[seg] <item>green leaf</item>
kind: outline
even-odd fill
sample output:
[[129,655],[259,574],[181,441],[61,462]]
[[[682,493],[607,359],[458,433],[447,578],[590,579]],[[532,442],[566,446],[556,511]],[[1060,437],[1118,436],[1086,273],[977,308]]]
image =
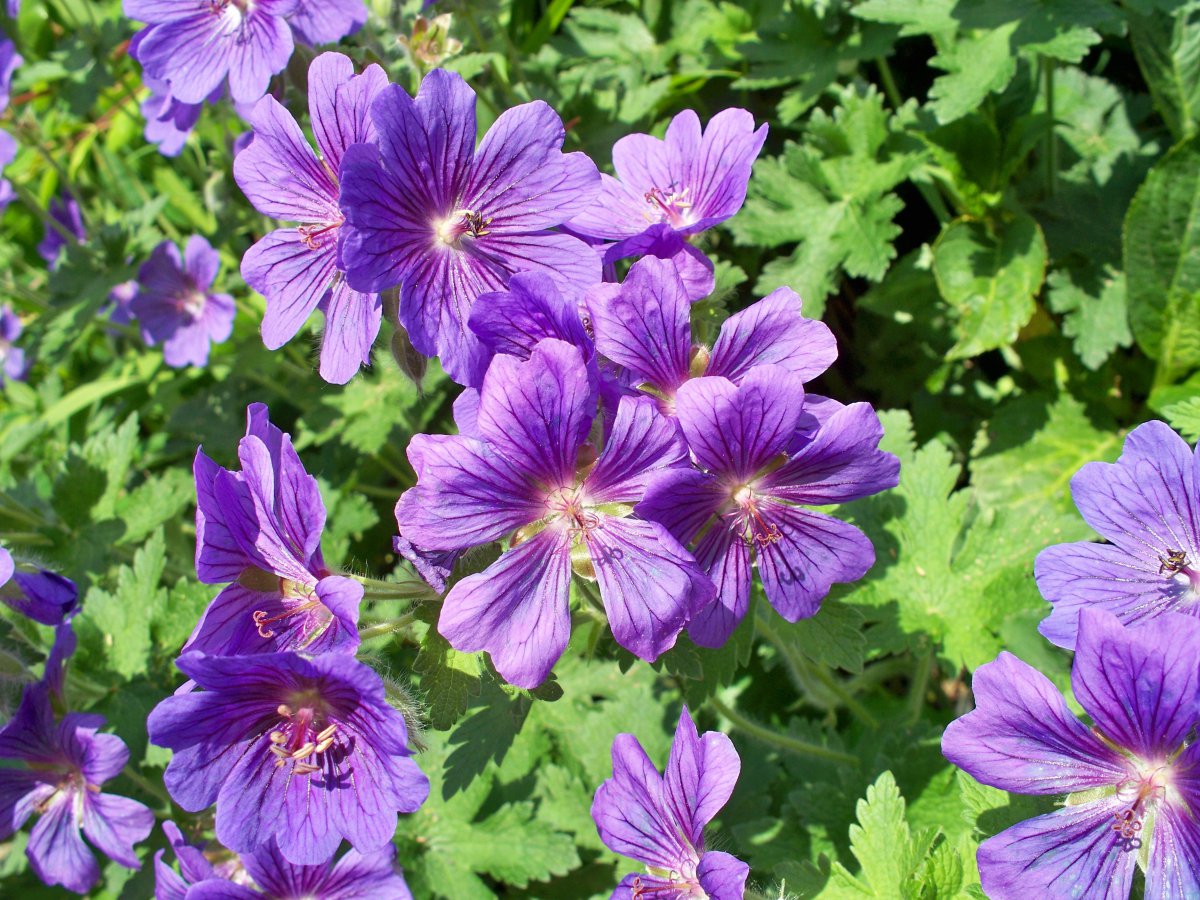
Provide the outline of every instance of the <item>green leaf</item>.
[[1200,120],[1200,3],[1182,3],[1172,12],[1159,11],[1128,15],[1128,20],[1133,49],[1157,108],[1176,140],[1194,135]]
[[771,630],[789,645],[791,649],[815,662],[853,672],[861,671],[867,648],[867,640],[863,630],[864,617],[858,610],[834,599],[826,599],[815,617],[790,623],[776,617],[771,623]]
[[413,665],[413,671],[421,676],[420,682],[431,727],[440,730],[450,729],[468,709],[472,697],[479,694],[483,664],[481,654],[469,654],[454,650],[435,628],[430,627],[422,640],[420,651]]
[[1034,300],[1041,287],[1046,267],[1047,249],[1040,227],[1030,216],[1022,214],[1009,220],[989,225],[977,220],[957,219],[945,228],[933,247],[933,271],[943,298],[957,314],[956,332],[958,340],[949,353],[950,358],[962,359],[1013,343],[1034,312]]
[[1073,347],[1085,366],[1093,370],[1099,369],[1117,348],[1130,346],[1133,339],[1129,328],[1124,274],[1110,269],[1098,277],[1093,273],[1077,273],[1060,270],[1052,273],[1047,280],[1049,309],[1064,316],[1063,333],[1072,339]]
[[1014,23],[1001,28],[964,37],[945,45],[929,63],[947,72],[935,80],[929,91],[930,104],[939,122],[946,123],[956,120],[977,108],[991,93],[1003,90],[1016,74],[1017,61],[1010,48],[1010,38],[1017,28]]
[[1200,366],[1200,173],[1200,135],[1176,146],[1154,167],[1135,196],[1124,222],[1124,266],[1127,282],[1130,325],[1140,348],[1158,362],[1161,371],[1172,381],[1188,369]]
[[1200,437],[1200,396],[1195,396],[1190,399],[1171,404],[1163,409],[1163,415],[1172,428],[1178,431],[1190,442],[1196,442]]

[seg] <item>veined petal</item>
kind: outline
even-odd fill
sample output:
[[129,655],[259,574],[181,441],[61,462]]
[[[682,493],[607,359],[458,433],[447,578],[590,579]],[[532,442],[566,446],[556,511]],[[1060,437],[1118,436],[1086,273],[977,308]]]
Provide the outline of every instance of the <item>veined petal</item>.
[[711,900],[742,900],[750,868],[747,864],[724,852],[712,851],[703,854],[697,870],[700,886]]
[[268,349],[275,350],[291,340],[327,294],[336,274],[334,246],[313,249],[296,228],[284,228],[270,233],[253,245],[243,256],[241,270],[245,282],[266,298],[267,308],[262,324],[263,341]]
[[788,287],[781,287],[749,307],[729,317],[722,325],[705,374],[722,376],[736,383],[756,364],[776,364],[807,381],[823,373],[837,358],[836,340],[824,322],[802,317],[800,297]]
[[89,841],[111,859],[128,868],[135,869],[140,868],[140,862],[133,847],[149,835],[155,823],[155,817],[152,811],[142,804],[127,798],[105,793],[96,794],[84,792],[82,827]]
[[677,726],[664,775],[665,799],[677,822],[686,829],[687,838],[695,848],[703,847],[703,829],[727,803],[736,785],[740,772],[740,758],[729,738],[720,732],[707,732],[701,737],[685,705]]
[[745,540],[722,522],[717,522],[701,538],[694,551],[697,563],[707,574],[716,587],[716,595],[713,601],[695,615],[688,626],[688,633],[693,642],[700,646],[715,648],[723,646],[748,612],[752,577],[750,547]]
[[590,206],[578,214],[568,223],[571,229],[581,234],[600,239],[620,241],[640,234],[657,220],[644,196],[646,188],[628,185],[609,175],[601,173],[598,190]]
[[674,422],[661,414],[652,398],[644,396],[624,396],[619,401],[616,414],[608,440],[594,467],[585,480],[590,501],[595,504],[639,502],[645,494],[648,486],[663,470],[687,466],[687,449]]
[[[375,138],[375,127],[370,115],[371,103],[388,82],[386,74],[379,65],[368,65],[360,75],[354,75],[354,63],[344,54],[328,52],[317,56],[310,65],[308,83],[310,117],[318,148],[330,170],[335,174],[339,171],[344,151],[355,143],[369,143]],[[307,7],[314,8],[321,4],[307,3]]]
[[696,114],[686,111],[677,115],[668,128],[665,144],[673,159],[683,159],[683,169],[680,182],[690,190],[689,197],[696,219],[684,233],[696,233],[732,217],[743,205],[752,167],[767,136],[766,124],[755,130],[753,116],[744,109],[732,108],[720,111],[709,120],[697,147],[698,119],[693,123]]
[[273,97],[267,96],[258,101],[251,116],[254,133],[253,140],[234,159],[234,177],[243,192],[260,213],[277,219],[310,223],[337,222],[341,217],[337,204],[339,190],[335,175],[337,169],[330,169],[319,160],[293,116]]
[[1174,900],[1178,898],[1200,897],[1200,828],[1192,812],[1184,811],[1169,803],[1160,805],[1156,813],[1149,857],[1146,867],[1146,900]]
[[543,682],[566,647],[570,635],[569,586],[571,574],[568,532],[553,528],[545,530],[503,554],[498,561],[483,572],[460,580],[445,597],[437,630],[457,649],[467,652],[488,651],[497,670],[510,683],[530,690]]
[[976,709],[950,724],[943,737],[942,750],[947,759],[987,785],[1019,793],[1057,795],[1117,784],[1129,774],[1125,760],[1096,737],[1069,709],[1061,694],[1044,675],[1008,652],[1002,652],[995,661],[979,667],[973,675]]
[[345,385],[362,367],[370,364],[372,349],[382,323],[382,302],[379,294],[358,292],[349,287],[345,279],[339,279],[326,297],[324,311],[326,322],[322,339],[319,373],[326,382]]
[[75,812],[75,799],[72,790],[58,793],[31,830],[26,852],[34,872],[47,885],[61,885],[69,890],[82,894],[87,893],[100,878],[100,870],[91,851],[84,842],[81,832],[81,823]]
[[[252,103],[264,96],[269,86],[271,77],[285,68],[295,48],[291,29],[284,18],[269,13],[270,3],[259,2],[259,12],[247,11],[243,32],[237,35],[235,48],[229,59],[229,88],[231,99],[236,103]],[[189,102],[198,102],[202,99],[176,93],[179,99]],[[178,79],[171,78],[173,92]]]
[[565,298],[554,281],[544,272],[528,271],[512,274],[506,290],[484,293],[477,298],[469,316],[470,327],[491,352],[528,358],[537,342],[546,338],[556,338],[583,349],[590,347],[592,343],[583,326],[577,304]]

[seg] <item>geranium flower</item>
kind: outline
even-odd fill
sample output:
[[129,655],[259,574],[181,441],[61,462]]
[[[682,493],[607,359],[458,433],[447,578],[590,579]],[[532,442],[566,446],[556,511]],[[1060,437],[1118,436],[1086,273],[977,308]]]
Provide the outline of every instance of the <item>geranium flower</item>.
[[803,506],[847,502],[891,488],[898,483],[899,462],[893,455],[876,449],[883,430],[871,405],[859,402],[835,411],[809,436],[797,435],[806,413],[802,378],[774,364],[752,367],[738,385],[723,377],[708,376],[689,380],[680,387],[675,400],[679,423],[698,468],[672,470],[658,476],[635,511],[641,516],[664,523],[682,543],[696,542],[694,556],[718,586],[717,600],[690,623],[689,636],[703,646],[721,646],[747,612],[754,562],[771,606],[790,622],[815,615],[832,584],[860,579],[875,562],[874,547],[857,527]]
[[[64,194],[51,200],[48,210],[49,216],[80,244],[86,242],[87,234],[83,221],[81,209],[77,201],[69,194]],[[60,229],[46,222],[43,237],[37,248],[38,254],[47,264],[50,270],[54,271],[58,266],[60,252],[68,245],[68,239]]]
[[139,40],[138,58],[149,76],[168,84],[172,96],[181,103],[200,104],[227,82],[233,101],[243,103],[255,102],[266,93],[271,77],[284,69],[294,50],[293,34],[285,18],[297,10],[299,0],[124,0],[124,12],[129,18],[148,23]]
[[685,705],[677,727],[665,772],[661,776],[634,735],[618,734],[612,745],[613,776],[597,789],[591,812],[603,843],[612,851],[646,864],[647,873],[625,875],[611,900],[741,900],[750,867],[726,852],[705,850],[704,828],[729,800],[740,773],[740,759],[729,738],[717,731],[700,735]]
[[173,242],[165,241],[157,246],[137,274],[138,290],[129,307],[138,320],[143,339],[148,345],[163,344],[164,361],[172,367],[203,366],[207,364],[211,343],[223,343],[231,336],[236,307],[230,294],[209,292],[220,266],[219,255],[202,236],[195,235],[188,239],[183,257]]
[[300,40],[312,46],[336,43],[345,37],[358,31],[367,20],[368,12],[363,0],[299,0],[295,10],[288,18],[288,22]]
[[78,599],[78,589],[71,580],[50,571],[28,566],[23,572],[18,569],[9,551],[0,545],[0,600],[14,610],[42,624],[57,625],[76,610]]
[[622,399],[608,441],[599,452],[587,440],[597,408],[594,378],[578,348],[550,338],[537,344],[528,360],[503,354],[494,358],[481,388],[472,436],[416,435],[408,449],[419,483],[402,496],[395,511],[402,535],[426,550],[460,550],[514,534],[508,550],[484,572],[463,578],[446,594],[437,629],[459,651],[487,650],[499,672],[511,683],[531,689],[542,682],[567,645],[570,629],[569,588],[573,570],[596,580],[615,640],[642,659],[653,660],[670,648],[692,615],[713,597],[713,587],[696,567],[692,558],[660,524],[629,517],[653,473],[686,463],[686,455],[672,423],[658,415],[650,398]]
[[184,649],[214,654],[237,654],[291,650],[353,653],[358,646],[357,619],[364,588],[356,580],[329,572],[319,548],[326,515],[316,479],[307,473],[288,436],[269,422],[267,406],[253,403],[247,410],[247,431],[239,445],[240,473],[224,469],[199,450],[194,465],[197,498],[196,529],[196,569],[199,580],[211,584],[228,583],[205,612]]
[[172,696],[160,702],[147,719],[151,742],[175,750],[164,777],[171,796],[184,809],[194,813],[216,804],[216,837],[225,846],[239,853],[258,853],[275,841],[285,860],[297,865],[323,865],[330,859],[343,839],[363,855],[383,850],[394,837],[397,813],[416,811],[428,794],[428,781],[410,758],[404,716],[387,703],[383,682],[373,670],[345,656],[330,654],[307,658],[295,653],[272,653],[228,658],[185,652],[176,665],[203,690]]
[[1008,652],[975,671],[973,685],[977,709],[949,725],[941,742],[945,757],[982,783],[1018,794],[1071,795],[1064,807],[1020,823],[984,841],[977,852],[982,888],[992,898],[1027,898],[1128,897],[1139,858],[1146,872],[1146,898],[1200,897],[1200,743],[1188,742],[1200,717],[1200,621],[1168,612],[1137,629],[1124,628],[1112,614],[1087,608],[1081,612],[1072,679],[1073,694],[1094,723],[1090,728],[1076,718],[1050,680]]
[[1196,476],[1197,457],[1187,443],[1163,422],[1148,422],[1136,428],[1127,436],[1122,455],[1115,464],[1088,462],[1071,480],[1072,496],[1085,521],[1109,543],[1076,542],[1049,546],[1035,559],[1035,577],[1042,595],[1054,605],[1051,614],[1038,626],[1042,634],[1058,646],[1075,648],[1078,614],[1084,608],[1100,608],[1114,614],[1125,624],[1139,625],[1172,610],[1200,616],[1200,484]]
[[273,96],[261,99],[253,112],[254,140],[235,157],[234,177],[255,208],[265,215],[301,223],[298,227],[281,228],[263,237],[243,256],[242,273],[247,283],[266,297],[268,307],[261,326],[265,346],[276,350],[295,335],[315,308],[320,307],[327,318],[320,363],[321,376],[332,383],[346,383],[369,359],[381,323],[382,307],[378,293],[360,293],[349,288],[339,267],[337,248],[344,216],[339,206],[338,172],[345,150],[354,143],[373,141],[375,131],[369,115],[370,103],[388,82],[384,71],[375,64],[356,77],[351,59],[335,52],[316,57],[309,69],[309,107],[320,156],[314,152],[296,121]]
[[98,733],[105,720],[98,715],[70,713],[59,723],[54,722],[47,685],[39,683],[26,686],[17,713],[0,732],[0,759],[27,764],[23,767],[0,767],[0,840],[6,840],[36,812],[41,816],[32,828],[26,852],[35,873],[47,885],[60,885],[78,893],[87,893],[100,878],[100,869],[84,838],[118,864],[135,870],[141,866],[133,846],[148,836],[154,824],[154,813],[137,801],[99,791],[102,785],[121,771],[130,756],[126,745],[118,736]]
[[476,148],[475,95],[459,75],[438,69],[427,74],[415,100],[396,84],[385,88],[371,106],[379,145],[356,145],[344,155],[341,171],[341,208],[347,219],[341,253],[351,288],[374,293],[400,285],[399,319],[418,353],[440,356],[444,369],[461,384],[478,385],[488,361],[467,323],[473,303],[482,293],[503,289],[512,273],[528,270],[546,271],[564,292],[577,294],[600,279],[600,258],[578,238],[550,230],[583,210],[592,200],[600,180],[594,165],[583,153],[562,153],[564,130],[558,115],[540,100],[503,112]]
[[[613,165],[618,177],[603,174],[600,192],[588,209],[568,222],[571,229],[587,236],[617,242],[605,251],[606,264],[641,253],[667,259],[687,253],[686,240],[732,217],[743,205],[752,166],[767,136],[766,124],[755,130],[753,116],[744,109],[731,108],[714,115],[702,132],[697,113],[688,109],[673,117],[663,141],[646,134],[626,135],[613,146]],[[696,264],[685,257],[679,260],[686,272]]]
[[0,309],[0,385],[5,378],[13,380],[24,380],[27,370],[24,350],[13,345],[23,330],[22,323],[9,304],[4,304]]

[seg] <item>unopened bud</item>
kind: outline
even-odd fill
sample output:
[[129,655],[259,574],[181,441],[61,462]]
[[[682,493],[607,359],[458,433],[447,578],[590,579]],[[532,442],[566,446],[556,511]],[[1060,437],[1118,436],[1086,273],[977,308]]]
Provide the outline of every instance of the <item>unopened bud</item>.
[[427,370],[428,360],[413,347],[405,329],[398,325],[392,335],[391,344],[391,352],[401,372],[412,382],[420,393],[422,390],[423,380]]

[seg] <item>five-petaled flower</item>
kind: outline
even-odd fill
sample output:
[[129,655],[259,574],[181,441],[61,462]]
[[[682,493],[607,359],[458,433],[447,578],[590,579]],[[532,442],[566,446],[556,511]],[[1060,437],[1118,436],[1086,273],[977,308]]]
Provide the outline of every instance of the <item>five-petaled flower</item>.
[[370,668],[344,655],[326,653],[309,659],[295,652],[218,657],[189,651],[176,664],[201,690],[169,697],[158,704],[147,721],[151,742],[175,750],[164,780],[174,800],[184,809],[195,813],[216,803],[216,839],[237,853],[258,853],[274,839],[285,859],[301,866],[326,864],[344,838],[363,855],[384,849],[394,835],[397,813],[415,811],[428,796],[428,781],[411,759],[404,716],[388,704],[382,679]]
[[616,900],[741,900],[750,867],[727,853],[705,849],[704,828],[729,800],[740,774],[740,759],[729,738],[718,732],[699,733],[685,705],[676,730],[665,772],[661,776],[634,735],[618,734],[612,745],[613,776],[597,789],[591,811],[603,843],[613,851],[646,864],[647,873],[626,875],[611,897]]
[[194,465],[197,496],[195,564],[200,581],[211,584],[228,583],[205,612],[184,649],[220,655],[290,650],[354,653],[358,644],[357,619],[364,588],[356,580],[329,572],[319,547],[326,513],[315,478],[307,473],[288,436],[270,423],[266,406],[254,403],[247,409],[247,430],[237,452],[243,469],[235,473],[221,467],[199,450]]
[[265,215],[300,223],[298,227],[280,228],[261,239],[242,258],[242,274],[248,284],[267,298],[267,311],[261,327],[265,346],[275,350],[294,336],[314,309],[320,308],[326,317],[326,330],[322,345],[320,375],[329,382],[345,383],[367,362],[381,323],[382,305],[377,293],[361,293],[350,288],[338,266],[338,244],[344,217],[338,203],[339,189],[338,173],[345,150],[353,144],[370,142],[375,136],[369,112],[371,102],[388,81],[381,67],[373,64],[358,76],[349,57],[328,52],[316,58],[309,69],[309,107],[319,154],[314,152],[297,122],[273,96],[261,99],[253,112],[254,140],[235,157],[234,177],[255,208]]
[[481,389],[471,435],[416,435],[408,449],[419,483],[402,496],[395,511],[402,535],[428,551],[466,549],[511,535],[508,549],[486,571],[461,579],[445,597],[437,628],[457,650],[489,652],[498,671],[511,683],[531,689],[542,682],[567,645],[570,629],[569,590],[573,571],[596,581],[616,641],[643,659],[652,660],[671,647],[692,615],[713,598],[713,586],[663,525],[630,517],[653,474],[687,462],[675,425],[657,413],[651,398],[622,398],[603,450],[588,440],[597,408],[595,376],[578,348],[555,338],[540,341],[527,361],[507,354],[494,358]]
[[636,513],[664,524],[685,544],[696,542],[694,554],[718,587],[717,601],[699,614],[689,627],[689,636],[703,646],[721,646],[748,610],[754,560],[768,601],[789,622],[815,615],[833,583],[855,581],[868,571],[875,559],[872,543],[857,527],[802,506],[847,502],[896,486],[900,462],[877,447],[883,430],[871,405],[859,402],[845,407],[825,399],[818,408],[819,422],[807,408],[801,378],[775,364],[752,367],[738,385],[723,377],[707,376],[684,382],[675,397],[676,414],[698,468],[673,470],[657,476]]
[[37,876],[48,885],[58,884],[78,893],[86,893],[100,879],[100,868],[82,836],[118,864],[135,870],[141,866],[133,846],[148,836],[154,824],[154,813],[138,802],[101,791],[101,786],[120,772],[129,758],[129,750],[118,736],[98,733],[105,720],[96,714],[70,713],[56,724],[51,708],[49,688],[40,682],[26,687],[16,714],[0,732],[0,759],[25,763],[25,767],[0,767],[0,839],[8,839],[35,811],[40,817],[31,832],[26,852]]
[[1090,728],[1077,719],[1050,680],[1008,652],[976,670],[973,680],[977,709],[949,725],[941,742],[944,756],[982,783],[1015,793],[1070,796],[1064,807],[1020,823],[981,843],[978,858],[983,890],[997,900],[1012,898],[1127,897],[1139,858],[1145,866],[1147,898],[1200,897],[1200,743],[1190,742],[1200,718],[1200,621],[1169,612],[1137,629],[1125,628],[1112,614],[1087,608],[1080,615],[1072,682],[1075,697],[1094,722]]
[[1077,621],[1080,610],[1095,607],[1113,613],[1125,624],[1137,626],[1171,610],[1200,616],[1200,490],[1196,455],[1181,437],[1162,422],[1152,421],[1135,428],[1127,437],[1122,455],[1115,464],[1090,462],[1071,479],[1072,495],[1083,518],[1109,543],[1076,542],[1049,546],[1035,559],[1035,578],[1043,596],[1053,604],[1052,611],[1038,629],[1056,645],[1073,649],[1077,638]]
[[440,356],[444,369],[462,384],[479,385],[488,359],[467,323],[473,303],[481,294],[502,289],[513,273],[536,269],[550,275],[564,292],[578,294],[600,279],[600,258],[578,238],[551,230],[584,209],[594,196],[600,181],[595,165],[583,153],[562,153],[564,130],[557,113],[539,100],[503,112],[476,148],[475,95],[459,75],[438,69],[427,74],[414,100],[399,85],[386,86],[371,106],[379,145],[358,144],[346,151],[341,168],[341,208],[347,219],[341,253],[350,286],[361,291],[381,291],[400,285],[399,319],[418,353]]

